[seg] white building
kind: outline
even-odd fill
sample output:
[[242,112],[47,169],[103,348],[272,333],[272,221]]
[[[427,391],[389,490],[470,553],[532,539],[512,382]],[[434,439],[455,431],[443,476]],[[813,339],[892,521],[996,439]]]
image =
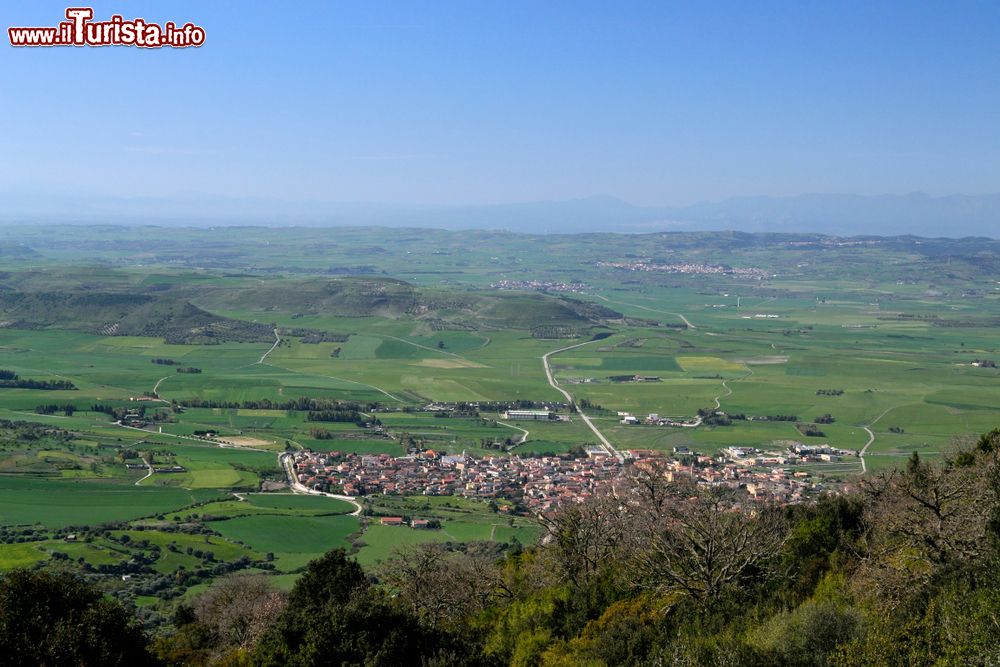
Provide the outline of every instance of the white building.
[[519,420],[551,420],[556,419],[555,413],[548,411],[520,410],[509,410],[502,414],[504,419]]

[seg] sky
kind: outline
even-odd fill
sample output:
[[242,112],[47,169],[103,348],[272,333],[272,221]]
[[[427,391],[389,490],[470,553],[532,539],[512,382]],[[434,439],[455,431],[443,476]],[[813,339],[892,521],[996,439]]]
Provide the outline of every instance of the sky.
[[[1000,192],[1000,6],[998,2],[589,2],[582,0],[283,2],[208,0],[95,2],[96,20],[115,14],[157,22],[195,23],[206,28],[206,44],[198,49],[76,48],[17,48],[0,44],[0,191],[158,197],[197,193],[235,197],[421,205],[506,203],[609,195],[644,205],[681,205],[736,196],[817,193],[981,193]],[[0,9],[4,26],[56,26],[67,5],[41,0],[5,0]]]

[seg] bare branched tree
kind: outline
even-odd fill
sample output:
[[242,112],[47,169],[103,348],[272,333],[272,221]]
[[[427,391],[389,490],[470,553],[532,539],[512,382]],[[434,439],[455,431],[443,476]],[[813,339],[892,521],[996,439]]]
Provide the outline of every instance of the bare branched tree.
[[543,516],[542,521],[548,532],[544,540],[546,557],[552,569],[559,577],[575,586],[581,585],[613,564],[624,543],[627,529],[625,517],[626,508],[621,500],[610,494],[600,494],[582,503],[563,506],[551,515]]
[[218,638],[214,645],[225,651],[236,648],[251,651],[263,633],[270,626],[285,607],[287,600],[285,594],[273,588],[263,575],[229,575],[220,580],[197,599],[194,608],[197,620]]
[[629,515],[629,551],[623,571],[628,582],[635,587],[661,593],[680,592],[701,600],[713,600],[729,588],[753,578],[767,577],[786,536],[786,529],[778,507],[751,499],[737,490],[724,487],[701,488],[689,479],[669,482],[654,472],[637,476]]
[[929,464],[914,455],[905,469],[886,472],[862,483],[861,488],[867,498],[868,506],[865,513],[868,551],[862,566],[870,575],[862,578],[873,593],[886,604],[903,599],[915,582],[925,579],[940,566],[962,561],[968,562],[980,559],[990,550],[989,525],[996,502],[994,478],[996,453],[964,451],[939,463]]
[[513,595],[494,550],[477,548],[472,544],[463,552],[450,551],[446,546],[434,542],[397,549],[392,558],[385,562],[379,570],[379,578],[395,596],[397,600],[432,628],[456,628],[471,615],[502,599],[509,598]]

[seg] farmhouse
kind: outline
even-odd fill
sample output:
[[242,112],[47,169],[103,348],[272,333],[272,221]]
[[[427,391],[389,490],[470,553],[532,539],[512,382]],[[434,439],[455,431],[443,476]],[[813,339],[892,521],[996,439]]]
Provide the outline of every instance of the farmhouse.
[[503,413],[503,418],[513,420],[553,420],[558,419],[557,415],[553,412],[549,411],[523,410],[509,410]]
[[380,524],[384,526],[400,526],[404,523],[402,517],[380,517]]

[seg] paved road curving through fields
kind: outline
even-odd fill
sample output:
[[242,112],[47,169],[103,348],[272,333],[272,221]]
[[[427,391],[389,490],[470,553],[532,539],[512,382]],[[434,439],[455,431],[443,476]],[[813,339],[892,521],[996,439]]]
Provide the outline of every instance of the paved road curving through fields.
[[255,364],[264,364],[267,357],[269,355],[273,352],[280,343],[281,339],[277,328],[275,328],[273,332],[276,339],[274,343],[260,358]]
[[864,457],[868,449],[875,441],[875,435],[871,428],[873,426],[893,408],[888,408],[882,413],[868,424],[862,428],[869,436],[869,440],[859,452],[859,457],[862,467],[862,475],[868,471]]
[[[550,366],[549,361],[550,356],[598,341],[592,340],[554,350],[544,354],[542,358],[545,371],[549,384],[564,396],[569,404],[575,405],[575,402],[571,394],[559,386],[555,379]],[[577,413],[580,417],[597,437],[601,445],[610,455],[614,456],[620,460],[624,460],[623,455],[616,449],[593,423],[587,415],[577,406]]]

